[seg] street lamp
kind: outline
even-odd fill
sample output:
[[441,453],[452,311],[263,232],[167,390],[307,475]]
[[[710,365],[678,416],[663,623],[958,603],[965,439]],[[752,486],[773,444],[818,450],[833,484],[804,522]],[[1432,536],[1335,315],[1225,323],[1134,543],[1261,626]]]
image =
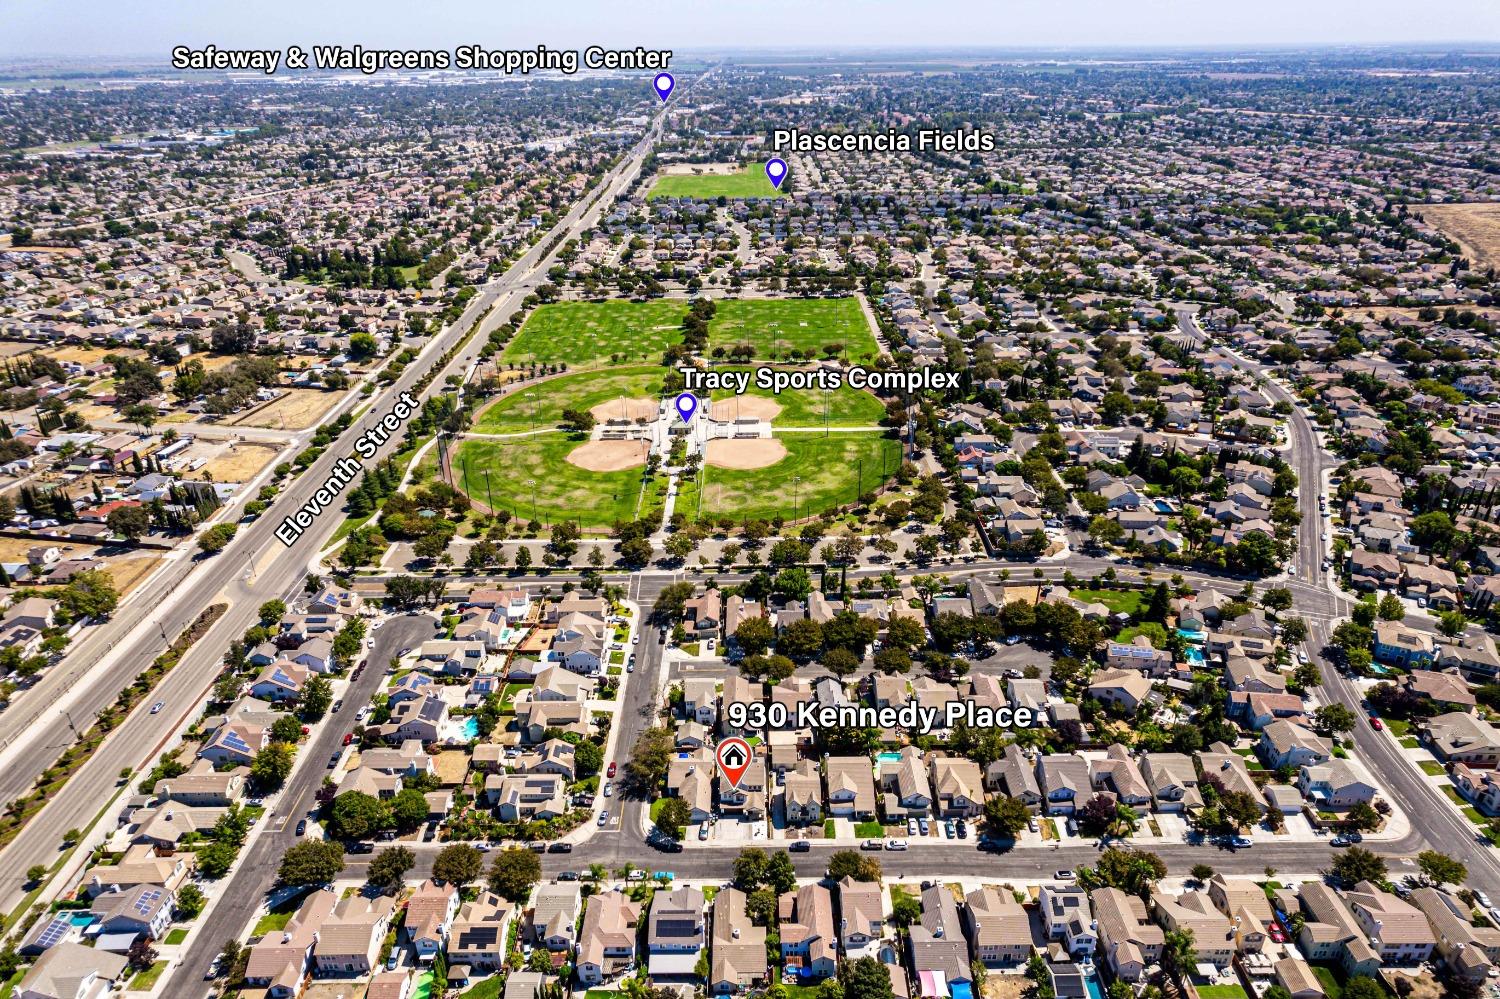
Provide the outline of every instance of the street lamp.
[[799,491],[798,487],[800,483],[800,476],[793,476],[794,490],[794,512],[793,523],[797,522],[799,509],[798,503]]
[[532,503],[532,516],[531,520],[535,522],[537,518],[536,511],[536,479],[532,478],[527,480],[527,484],[531,487]]

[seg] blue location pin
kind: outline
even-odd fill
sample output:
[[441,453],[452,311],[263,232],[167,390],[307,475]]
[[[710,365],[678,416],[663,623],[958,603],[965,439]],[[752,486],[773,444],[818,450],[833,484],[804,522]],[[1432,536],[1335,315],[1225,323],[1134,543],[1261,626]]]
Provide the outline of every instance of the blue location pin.
[[676,398],[675,406],[684,422],[691,422],[699,402],[695,396],[685,391]]
[[654,87],[660,98],[664,103],[668,100],[674,88],[675,82],[674,78],[671,74],[663,72],[658,74],[654,78],[653,83]]
[[788,165],[784,159],[777,157],[769,160],[765,166],[765,171],[774,188],[778,190],[785,179],[788,171]]

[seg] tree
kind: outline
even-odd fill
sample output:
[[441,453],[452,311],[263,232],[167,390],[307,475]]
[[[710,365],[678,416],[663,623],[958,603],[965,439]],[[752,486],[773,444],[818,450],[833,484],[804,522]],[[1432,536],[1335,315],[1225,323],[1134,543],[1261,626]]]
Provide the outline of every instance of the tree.
[[894,999],[889,968],[874,958],[870,957],[862,957],[847,965],[843,981],[844,999]]
[[851,651],[845,648],[840,647],[831,649],[823,656],[822,662],[825,668],[840,678],[852,675],[861,666],[861,660]]
[[765,653],[770,647],[775,637],[774,630],[766,616],[755,616],[743,620],[733,633],[733,638],[742,655],[759,655]]
[[519,903],[528,898],[533,886],[541,879],[541,861],[537,854],[528,849],[510,848],[498,853],[492,862],[488,877],[488,883],[491,890],[510,901]]
[[1276,611],[1284,611],[1292,607],[1293,596],[1290,590],[1284,587],[1274,587],[1265,591],[1261,598],[1262,607]]
[[1334,878],[1347,886],[1362,881],[1380,881],[1386,877],[1387,868],[1383,859],[1369,850],[1356,846],[1348,849],[1335,859],[1331,871]]
[[1334,734],[1352,731],[1357,720],[1351,709],[1339,702],[1333,702],[1317,708],[1314,714],[1314,727],[1321,732]]
[[107,515],[106,525],[110,532],[132,541],[137,540],[149,532],[151,524],[149,513],[142,506],[125,506],[114,509]]
[[654,828],[662,836],[672,840],[680,840],[684,832],[684,828],[691,819],[692,809],[682,797],[669,797],[663,799],[657,811]]
[[207,901],[201,889],[195,884],[189,882],[179,888],[174,903],[179,918],[189,921],[198,917]]
[[822,636],[825,649],[846,649],[858,659],[862,659],[870,645],[874,642],[879,627],[873,619],[866,618],[851,610],[844,610],[835,614],[833,618],[823,625]]
[[401,888],[404,883],[405,876],[416,864],[415,854],[406,846],[396,846],[382,851],[373,858],[368,869],[367,883],[388,893],[393,893]]
[[1388,593],[1381,598],[1377,606],[1377,614],[1381,620],[1392,621],[1402,621],[1406,613],[1405,606],[1401,599],[1394,594]]
[[217,841],[200,848],[195,854],[198,874],[211,880],[217,880],[227,875],[238,855],[238,846],[227,842]]
[[28,868],[26,872],[26,883],[30,885],[35,885],[40,883],[49,874],[49,868],[43,864],[35,864]]
[[592,776],[600,772],[603,762],[603,750],[597,743],[585,740],[580,742],[574,748],[574,767],[579,778]]
[[156,960],[158,953],[148,937],[142,937],[131,944],[127,952],[127,961],[130,968],[138,972],[143,972],[152,967]]
[[1458,611],[1447,611],[1439,616],[1438,630],[1444,635],[1451,638],[1456,638],[1462,635],[1467,628],[1468,620],[1464,614]]
[[1468,873],[1466,866],[1460,862],[1438,851],[1425,850],[1417,855],[1417,863],[1424,876],[1435,885],[1452,884],[1462,884],[1467,881]]
[[766,867],[765,880],[778,896],[792,890],[796,887],[797,878],[795,868],[789,855],[783,851],[775,851],[771,855]]
[[272,742],[256,753],[251,762],[250,769],[250,782],[262,793],[273,791],[281,787],[292,770],[293,762],[293,753],[291,747],[283,743]]
[[741,850],[733,862],[732,869],[734,885],[742,891],[752,891],[764,885],[768,870],[768,858],[766,852],[759,848],[749,847]]
[[892,616],[887,629],[886,648],[900,648],[908,652],[925,644],[927,640],[926,632],[922,624],[915,618],[904,616]]
[[1102,853],[1095,868],[1080,871],[1080,880],[1091,883],[1085,887],[1099,886],[1111,887],[1147,898],[1154,884],[1166,875],[1166,865],[1156,854],[1145,851],[1111,847]]
[[453,885],[461,889],[479,878],[483,870],[483,853],[474,847],[464,843],[455,843],[443,848],[434,858],[432,873],[434,879]]
[[329,807],[327,825],[329,838],[343,840],[359,840],[367,838],[386,827],[390,817],[387,806],[377,798],[364,792],[351,790],[336,796]]
[[831,879],[837,881],[847,876],[857,881],[868,882],[880,881],[882,874],[881,865],[878,860],[868,857],[857,851],[847,850],[835,852],[830,858],[828,871]]
[[898,926],[904,928],[909,927],[921,918],[922,912],[921,904],[916,897],[903,892],[894,896],[891,915],[892,921]]
[[1298,617],[1290,617],[1282,620],[1282,640],[1289,645],[1296,645],[1307,640],[1308,634],[1308,628],[1305,619]]
[[1381,824],[1381,818],[1378,812],[1369,804],[1365,802],[1356,802],[1345,815],[1349,828],[1363,832],[1373,831],[1379,828]]
[[1092,834],[1101,834],[1107,832],[1114,824],[1116,817],[1115,798],[1102,794],[1096,794],[1082,805],[1076,812],[1076,821],[1082,829]]
[[1388,994],[1384,987],[1374,979],[1366,975],[1353,975],[1345,982],[1342,992],[1342,999],[1389,999]]
[[1206,882],[1213,877],[1214,873],[1213,867],[1204,863],[1198,863],[1191,868],[1190,874],[1193,879],[1201,883]]
[[1196,953],[1192,929],[1168,930],[1164,935],[1161,957],[1164,969],[1180,978],[1190,973],[1196,963]]
[[321,840],[307,840],[291,846],[282,857],[277,878],[281,884],[292,887],[330,884],[344,870],[344,857],[342,849],[337,843]]
[[652,727],[642,732],[632,749],[631,759],[625,763],[622,784],[625,790],[638,797],[647,798],[655,796],[666,776],[670,761],[676,749],[675,738],[670,730],[660,727]]
[[806,660],[816,654],[823,646],[822,625],[808,617],[795,620],[783,629],[776,646],[779,653],[794,660]]
[[302,727],[297,718],[290,715],[282,715],[271,725],[270,732],[271,740],[291,745],[297,743],[301,737]]
[[74,574],[57,601],[69,620],[79,620],[85,617],[98,618],[108,617],[118,606],[119,596],[112,576],[104,569],[90,569]]
[[227,523],[221,523],[213,526],[204,531],[199,537],[197,543],[199,549],[208,554],[216,554],[224,550],[236,535],[238,525]]
[[299,700],[299,714],[305,722],[314,722],[324,717],[332,702],[333,694],[331,680],[321,675],[313,675],[305,682]]
[[427,819],[429,808],[424,794],[415,788],[406,786],[389,801],[390,820],[397,830],[404,833],[414,831]]

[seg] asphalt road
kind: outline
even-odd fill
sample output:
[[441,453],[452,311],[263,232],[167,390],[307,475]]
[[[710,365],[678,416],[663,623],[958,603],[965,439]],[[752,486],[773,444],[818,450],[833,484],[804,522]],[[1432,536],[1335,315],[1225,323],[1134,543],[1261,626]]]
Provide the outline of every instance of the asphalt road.
[[[493,307],[501,318],[514,309],[555,260],[555,251],[544,250],[588,229],[634,177],[660,130],[660,116],[645,135],[597,185],[593,196],[576,203],[546,238],[521,257],[502,277],[483,287],[457,322],[439,334],[393,384],[371,397],[372,405],[325,453],[288,486],[266,514],[244,525],[227,550],[204,560],[185,578],[163,585],[161,595],[133,605],[132,615],[152,606],[163,629],[138,629],[125,636],[140,620],[127,614],[91,640],[124,648],[108,667],[70,678],[71,683],[88,685],[73,718],[87,718],[109,703],[164,646],[160,632],[174,636],[207,605],[224,599],[231,607],[136,712],[118,727],[95,754],[0,854],[0,911],[10,911],[24,896],[24,872],[35,863],[51,865],[57,858],[63,831],[87,827],[114,793],[120,768],[146,766],[198,710],[219,669],[225,647],[255,621],[257,606],[273,597],[290,597],[300,590],[305,573],[343,518],[337,509],[327,511],[288,549],[273,535],[282,518],[308,501],[330,476],[336,461],[352,453],[351,442],[387,415],[402,392],[415,392],[417,380]],[[64,741],[57,728],[68,723],[60,717],[52,726],[33,721],[12,739],[21,750],[0,778],[23,789],[56,757],[40,748]],[[421,397],[452,391],[445,383],[447,375],[466,373],[485,343],[478,334],[441,369]],[[401,441],[394,437],[376,454],[376,461],[397,450]],[[168,705],[160,714],[149,714],[148,704],[160,698]]]
[[300,839],[295,832],[297,821],[317,808],[315,796],[328,770],[325,762],[341,748],[344,737],[353,731],[357,709],[369,702],[386,678],[386,664],[400,649],[415,646],[432,636],[436,619],[427,615],[394,617],[375,632],[365,670],[342,696],[346,707],[337,714],[331,714],[298,751],[298,765],[263,822],[270,824],[250,843],[226,881],[215,889],[220,897],[202,919],[193,944],[171,973],[179,985],[173,994],[183,994],[188,983],[200,981],[226,940],[238,939],[259,908],[275,880],[281,854]]

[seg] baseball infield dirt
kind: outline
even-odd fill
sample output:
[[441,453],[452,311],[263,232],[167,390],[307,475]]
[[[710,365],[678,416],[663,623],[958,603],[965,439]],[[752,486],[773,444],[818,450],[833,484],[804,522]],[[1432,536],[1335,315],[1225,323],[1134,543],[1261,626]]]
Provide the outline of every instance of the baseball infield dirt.
[[578,446],[565,457],[569,463],[588,471],[603,472],[618,471],[645,465],[650,444],[645,441],[591,441]]
[[656,400],[648,398],[630,398],[620,397],[595,406],[589,411],[596,420],[602,422],[613,419],[622,419],[630,421],[655,419],[659,410],[659,404]]
[[787,450],[780,440],[773,438],[755,439],[717,439],[708,441],[705,448],[705,460],[707,464],[727,469],[744,470],[764,468],[775,464],[787,456]]
[[720,421],[731,421],[737,419],[759,419],[771,422],[781,411],[782,407],[773,400],[762,396],[744,395],[738,397],[714,402],[711,411],[712,419]]

